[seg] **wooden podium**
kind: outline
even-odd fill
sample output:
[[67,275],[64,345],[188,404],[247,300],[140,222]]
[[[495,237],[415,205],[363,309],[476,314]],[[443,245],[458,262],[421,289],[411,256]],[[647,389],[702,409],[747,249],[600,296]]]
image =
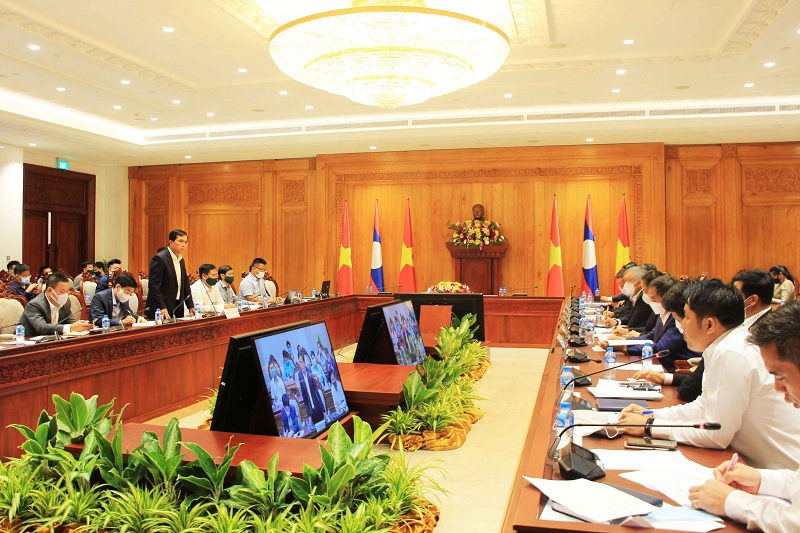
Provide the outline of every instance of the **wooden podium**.
[[449,242],[445,244],[455,263],[455,281],[468,285],[472,293],[497,294],[502,281],[501,268],[502,261],[508,248],[508,242],[497,244],[487,245],[482,248],[461,247]]

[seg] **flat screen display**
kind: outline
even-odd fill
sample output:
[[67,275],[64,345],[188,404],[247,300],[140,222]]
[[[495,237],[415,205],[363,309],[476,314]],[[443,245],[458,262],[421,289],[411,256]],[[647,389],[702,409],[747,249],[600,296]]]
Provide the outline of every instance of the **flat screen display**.
[[382,307],[383,312],[396,357],[398,365],[413,365],[422,364],[425,352],[425,348],[413,307],[410,301],[405,301]]
[[466,314],[469,313],[476,315],[474,339],[480,341],[486,341],[485,335],[483,295],[479,293],[394,293],[394,297],[399,300],[410,300],[414,308],[418,321],[420,316],[420,307],[424,305],[447,305],[452,306],[452,313],[460,319]]
[[325,323],[318,323],[257,338],[253,340],[261,375],[267,391],[276,428],[279,436],[297,438],[313,437],[327,429],[331,424],[347,415],[349,411],[333,349]]

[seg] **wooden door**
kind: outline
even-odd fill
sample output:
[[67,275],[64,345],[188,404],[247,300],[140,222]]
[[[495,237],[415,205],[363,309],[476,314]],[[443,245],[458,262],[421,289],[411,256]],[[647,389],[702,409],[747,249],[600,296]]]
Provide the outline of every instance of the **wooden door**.
[[44,211],[28,210],[24,210],[23,227],[23,234],[22,261],[30,267],[34,278],[42,265],[48,264],[47,250],[48,240],[48,213]]
[[54,270],[62,269],[72,275],[80,271],[80,263],[89,260],[85,235],[86,215],[67,213],[54,213],[52,219],[52,235],[50,259]]

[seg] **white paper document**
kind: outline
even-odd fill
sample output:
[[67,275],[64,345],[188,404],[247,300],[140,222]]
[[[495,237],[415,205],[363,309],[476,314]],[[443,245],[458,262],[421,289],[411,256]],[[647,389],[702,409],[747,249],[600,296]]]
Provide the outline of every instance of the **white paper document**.
[[134,322],[132,325],[133,328],[144,327],[151,327],[156,325],[156,321],[147,321],[143,322]]
[[[575,427],[572,431],[573,438],[587,436],[603,429],[603,426],[617,423],[619,415],[615,413],[585,410],[574,410],[573,415],[576,424],[597,424],[589,427]],[[608,428],[612,435],[616,433],[616,428]]]
[[[688,532],[705,533],[726,527],[721,518],[709,514],[702,511],[677,507],[664,503],[663,507],[643,516],[632,517],[624,521],[623,525],[633,527],[655,528]],[[543,520],[549,520],[563,522],[585,522],[585,520],[559,512],[553,508],[553,501],[548,499],[539,518]]]
[[658,400],[663,398],[663,394],[657,391],[647,391],[635,390],[627,386],[627,382],[621,382],[603,379],[599,379],[595,387],[587,387],[587,390],[597,398],[612,398],[631,399],[654,400]]
[[[624,370],[635,371],[640,371],[644,369],[641,363],[636,364],[631,364],[625,367],[624,366]],[[653,364],[651,370],[658,372],[664,372],[662,365]]]
[[690,461],[679,451],[649,450],[626,450],[594,449],[590,451],[598,455],[607,470],[651,470],[655,469],[662,470],[689,470],[694,463]]
[[713,469],[698,464],[688,460],[686,465],[674,468],[653,465],[649,468],[633,472],[627,472],[620,475],[625,478],[657,491],[671,499],[681,506],[687,507],[691,506],[688,496],[690,487],[700,485],[713,478]]
[[571,480],[549,480],[522,476],[548,497],[581,516],[593,522],[603,522],[634,515],[646,514],[658,508],[605,484],[593,482],[585,479]]

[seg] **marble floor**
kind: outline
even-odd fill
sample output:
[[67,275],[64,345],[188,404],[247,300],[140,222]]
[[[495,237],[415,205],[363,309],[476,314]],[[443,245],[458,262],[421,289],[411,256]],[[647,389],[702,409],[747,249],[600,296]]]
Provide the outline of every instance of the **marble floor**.
[[[433,499],[441,509],[441,520],[435,529],[436,533],[495,533],[501,529],[546,360],[547,350],[526,348],[491,347],[492,365],[477,386],[477,392],[483,399],[476,403],[484,410],[484,417],[474,425],[462,447],[456,450],[441,452],[416,451],[408,459],[412,464],[432,460],[439,469],[431,474],[449,492]],[[150,421],[156,424],[165,424],[174,416],[179,419],[181,427],[194,428],[203,422],[208,414],[204,403],[199,403]],[[352,356],[352,346],[341,351],[343,361]]]

